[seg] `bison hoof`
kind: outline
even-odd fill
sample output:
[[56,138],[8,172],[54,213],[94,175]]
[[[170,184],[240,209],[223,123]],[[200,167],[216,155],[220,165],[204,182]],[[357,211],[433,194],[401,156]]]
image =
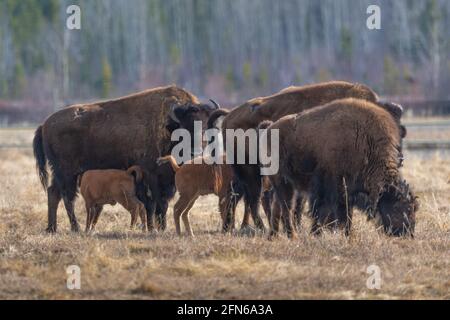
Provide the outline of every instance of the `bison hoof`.
[[77,233],[80,231],[80,228],[78,224],[74,225],[71,226],[71,231]]
[[45,231],[48,233],[52,234],[56,233],[56,226],[48,226]]
[[294,232],[290,233],[288,233],[288,238],[291,240],[297,240],[298,238],[296,233]]
[[157,231],[162,232],[164,232],[166,229],[166,224],[162,223],[163,224],[159,223],[158,222],[156,229],[157,227]]
[[274,232],[271,232],[268,236],[268,240],[271,241],[275,240],[278,236],[278,234]]

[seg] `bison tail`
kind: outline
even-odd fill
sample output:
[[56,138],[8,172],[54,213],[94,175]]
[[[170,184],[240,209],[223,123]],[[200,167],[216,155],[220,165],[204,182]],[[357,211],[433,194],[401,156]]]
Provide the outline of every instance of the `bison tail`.
[[133,176],[134,178],[136,183],[140,183],[142,181],[143,177],[143,173],[141,167],[137,165],[134,165],[127,169],[127,173]]
[[174,172],[177,172],[180,168],[180,167],[177,163],[174,157],[170,155],[167,156],[161,157],[157,159],[157,163],[159,167],[161,165],[168,162],[171,166]]
[[222,166],[220,165],[213,165],[212,168],[213,168],[214,180],[214,190],[215,194],[219,194],[223,186],[223,177]]
[[208,129],[220,127],[216,123],[220,117],[223,117],[227,115],[230,111],[226,109],[221,109],[223,108],[219,109],[218,109],[211,113],[211,114],[207,122],[207,127]]
[[47,189],[48,183],[48,173],[46,167],[47,158],[46,157],[43,146],[42,127],[43,126],[39,126],[36,131],[33,141],[33,151],[36,162],[36,167],[38,171],[40,181],[45,190]]

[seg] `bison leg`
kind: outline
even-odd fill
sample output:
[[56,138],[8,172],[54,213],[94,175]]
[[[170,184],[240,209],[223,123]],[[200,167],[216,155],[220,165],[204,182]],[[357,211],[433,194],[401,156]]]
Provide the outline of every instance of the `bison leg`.
[[180,220],[182,214],[189,205],[190,199],[187,197],[183,197],[181,194],[180,197],[174,206],[174,220],[176,232],[179,237],[181,235],[181,231]]
[[147,231],[147,223],[146,219],[147,219],[145,207],[143,203],[141,201],[137,200],[139,202],[137,210],[141,221],[142,227],[142,231]]
[[71,231],[74,232],[79,232],[79,225],[76,217],[74,211],[74,209],[75,191],[71,192],[64,195],[63,194],[63,199],[66,210],[70,221],[71,227]]
[[92,220],[90,230],[94,230],[98,221],[100,215],[103,209],[103,206],[101,205],[95,205],[93,214],[92,216]]
[[249,205],[245,200],[244,209],[244,213],[243,220],[241,224],[240,229],[243,230],[249,227],[250,218],[251,210]]
[[303,198],[300,194],[301,193],[297,193],[295,201],[294,222],[294,228],[295,226],[297,232],[299,232],[301,227],[301,223],[302,215],[304,208],[305,202]]
[[271,229],[269,238],[275,237],[278,234],[279,230],[279,224],[281,216],[281,208],[280,206],[277,198],[275,198],[273,202],[273,209],[271,215],[270,227]]
[[51,186],[47,188],[48,202],[48,226],[46,230],[47,232],[51,233],[55,233],[57,229],[57,211],[58,205],[61,200],[61,193],[59,188],[54,181],[53,181]]
[[137,197],[130,195],[125,195],[124,198],[118,199],[118,201],[126,210],[130,212],[131,216],[131,220],[130,227],[132,229],[134,229],[135,225],[136,225],[137,219],[140,214],[141,207],[143,210],[143,204],[139,201]]
[[[230,185],[229,189],[226,193],[226,207],[225,216],[223,219],[223,232],[229,232],[233,230],[235,226],[235,218],[236,208],[239,202],[242,198],[244,193],[244,189],[240,181],[233,179]],[[245,209],[243,220],[241,225],[241,229],[247,227],[249,224],[249,220],[250,212]],[[247,204],[245,208],[247,209]]]
[[311,211],[313,221],[311,229],[311,233],[315,235],[321,235],[323,227],[334,229],[336,227],[338,220],[337,208],[338,196],[338,186],[335,179],[326,175],[322,172],[316,172],[311,181],[310,197]]
[[256,228],[263,232],[265,232],[265,226],[261,218],[259,213],[260,199],[260,194],[256,195],[255,193],[250,193],[252,194],[248,194],[248,198],[250,209],[251,214]]
[[270,190],[267,190],[263,192],[261,203],[264,211],[266,215],[267,219],[270,225],[271,220],[271,216],[273,196],[273,189]]
[[289,238],[296,238],[295,228],[293,228],[291,215],[292,207],[292,203],[294,192],[293,186],[287,182],[276,183],[278,184],[275,187],[275,191],[279,204],[281,208],[281,216],[285,231]]
[[196,196],[191,198],[189,197],[183,197],[181,194],[180,197],[176,204],[174,206],[174,218],[176,231],[179,236],[181,235],[180,217],[183,217],[183,220],[186,228],[189,235],[192,235],[192,231],[190,227],[188,217],[185,218],[185,215],[187,215],[190,209],[191,209],[197,198]]
[[79,232],[79,226],[74,210],[74,202],[76,197],[77,183],[77,176],[75,175],[68,178],[62,179],[63,183],[62,184],[61,192],[66,211],[71,225],[71,232]]
[[231,192],[228,192],[224,195],[219,196],[219,209],[222,221],[222,233],[226,233],[230,231],[234,228],[234,219],[236,204],[235,198]]
[[156,214],[155,214],[158,231],[163,231],[165,230],[167,226],[166,215],[168,208],[168,201],[164,200],[158,203],[156,207]]
[[186,232],[189,237],[194,237],[194,235],[191,228],[189,220],[189,212],[195,202],[195,199],[193,199],[189,204],[188,206],[182,214],[183,224],[184,222]]
[[74,232],[79,232],[79,225],[74,212],[74,199],[63,197],[65,207],[70,221],[71,227],[71,231]]
[[249,183],[245,194],[250,210],[254,223],[256,228],[264,232],[265,231],[265,227],[259,213],[260,202],[261,190],[261,180],[259,174],[254,176],[253,181]]
[[149,198],[146,198],[144,203],[146,212],[147,229],[150,233],[151,232],[154,230],[154,223],[153,218],[155,214],[156,204],[157,203],[153,200]]
[[89,204],[86,202],[85,206],[86,210],[86,218],[85,229],[85,233],[87,233],[90,231],[93,219],[94,212],[94,208]]
[[251,212],[252,217],[256,228],[264,232],[265,231],[265,227],[259,213],[259,207],[261,194],[262,184],[259,166],[255,165],[237,165],[233,167],[235,171],[236,175],[240,181],[238,182],[242,185],[245,197],[245,201],[249,204]]

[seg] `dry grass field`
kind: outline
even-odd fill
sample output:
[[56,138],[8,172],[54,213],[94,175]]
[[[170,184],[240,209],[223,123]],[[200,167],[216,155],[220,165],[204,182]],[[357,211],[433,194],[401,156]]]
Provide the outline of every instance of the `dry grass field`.
[[[263,236],[221,235],[217,199],[213,196],[201,198],[191,212],[191,224],[196,235],[195,239],[179,238],[174,233],[171,207],[168,213],[168,230],[163,234],[150,235],[128,230],[130,215],[118,206],[107,206],[93,235],[71,233],[67,216],[61,203],[58,216],[58,234],[52,235],[45,234],[47,205],[46,196],[38,181],[30,149],[3,149],[0,154],[0,299],[7,299],[232,299],[409,299],[450,299],[450,185],[446,183],[450,172],[450,157],[430,153],[425,157],[416,153],[407,153],[403,173],[420,197],[421,208],[418,214],[415,240],[389,238],[379,232],[358,213],[354,226],[354,235],[348,240],[341,234],[326,233],[318,238],[308,234],[309,222],[307,218],[298,240],[291,241],[283,236],[270,242]],[[33,132],[5,130],[0,133],[0,144],[10,144],[29,140]],[[66,267],[77,264],[81,269],[81,290],[66,289]],[[373,264],[380,266],[382,283],[379,290],[367,289],[367,267]],[[78,198],[76,210],[80,225],[84,227],[85,213],[82,200]],[[240,205],[237,221],[241,219],[243,210]]]

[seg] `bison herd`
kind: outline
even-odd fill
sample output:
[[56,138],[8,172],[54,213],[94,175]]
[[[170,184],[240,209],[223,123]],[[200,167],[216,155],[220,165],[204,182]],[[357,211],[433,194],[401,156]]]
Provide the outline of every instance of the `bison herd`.
[[[258,210],[261,203],[267,217],[271,238],[279,232],[280,218],[287,236],[294,239],[300,227],[302,214],[306,211],[312,219],[312,234],[319,234],[325,229],[343,229],[346,235],[350,235],[354,208],[360,209],[390,236],[414,235],[417,199],[399,171],[403,163],[402,140],[406,135],[406,129],[401,123],[402,107],[394,103],[380,101],[376,93],[364,85],[338,81],[298,87],[289,87],[271,96],[254,98],[231,110],[223,109],[211,99],[209,103],[202,103],[192,94],[175,86],[156,88],[113,100],[67,107],[49,116],[43,124],[37,128],[33,142],[34,153],[41,182],[48,194],[48,232],[57,232],[57,205],[63,200],[73,231],[79,231],[79,226],[74,210],[74,203],[79,187],[86,204],[87,215],[86,230],[93,228],[104,205],[118,202],[131,212],[133,227],[139,215],[146,230],[165,230],[168,204],[178,190],[180,196],[174,207],[176,233],[181,234],[180,217],[183,221],[188,235],[193,235],[189,222],[189,211],[200,195],[217,194],[224,232],[233,231],[237,203],[243,198],[245,211],[241,228],[247,229],[251,215],[256,228],[263,232],[267,230]],[[170,154],[174,144],[170,135],[177,129],[187,129],[194,138],[194,121],[201,121],[203,130],[216,127],[224,133],[226,129],[266,129],[267,135],[279,129],[279,170],[275,175],[261,176],[262,164],[197,164],[191,160],[179,165]]]

